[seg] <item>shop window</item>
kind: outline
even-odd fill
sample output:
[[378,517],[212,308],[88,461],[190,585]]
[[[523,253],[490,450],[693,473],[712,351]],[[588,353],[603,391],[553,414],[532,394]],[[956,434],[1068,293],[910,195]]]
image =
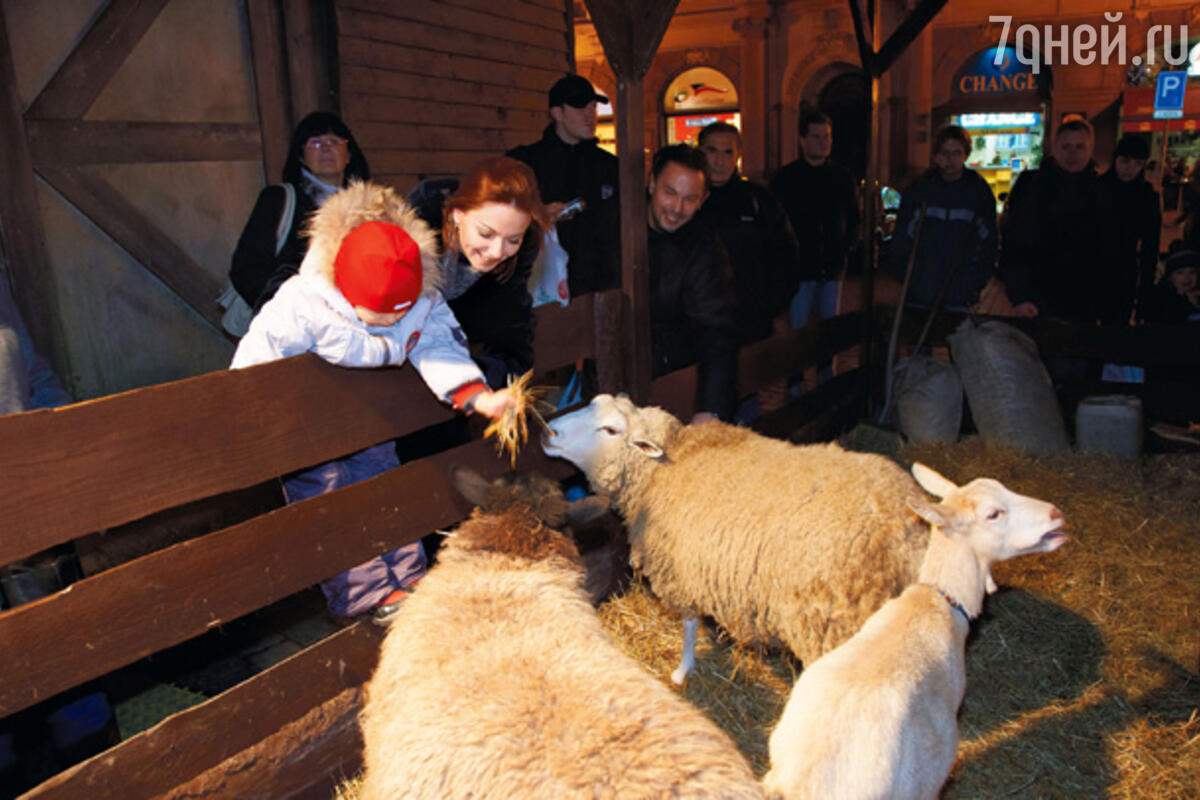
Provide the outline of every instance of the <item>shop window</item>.
[[612,97],[609,96],[610,103],[597,104],[597,121],[596,134],[598,146],[614,155],[617,155],[617,147],[615,127],[615,111]]
[[666,143],[671,144],[683,142],[694,144],[701,129],[712,122],[723,121],[741,129],[737,92],[731,80],[720,71],[707,67],[696,67],[679,74],[668,86],[663,97],[663,108],[666,124]]
[[1042,113],[1031,112],[995,112],[965,113],[952,116],[950,122],[963,126],[971,140],[971,151],[968,157],[967,166],[979,173],[990,185],[999,205],[1021,171],[1038,166],[1041,160],[1043,144],[1042,132],[1043,126]]

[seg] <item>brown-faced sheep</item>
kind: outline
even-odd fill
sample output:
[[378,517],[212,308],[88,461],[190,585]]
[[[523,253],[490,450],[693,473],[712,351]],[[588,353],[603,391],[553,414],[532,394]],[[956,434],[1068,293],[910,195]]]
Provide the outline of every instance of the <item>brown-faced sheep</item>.
[[848,452],[836,445],[797,446],[719,422],[687,427],[662,409],[637,407],[626,398],[600,394],[586,408],[554,419],[542,443],[546,454],[566,458],[582,469],[595,491],[609,495],[628,526],[633,566],[647,576],[656,595],[685,616],[685,652],[674,679],[682,683],[692,666],[694,639],[699,614],[710,614],[739,641],[786,645],[806,665],[849,638],[874,611],[914,580],[928,540],[928,525],[906,507],[923,496],[907,472],[883,456]]
[[763,790],[731,740],[703,715],[618,650],[606,634],[582,587],[583,576],[572,541],[539,518],[548,508],[493,496],[490,502],[516,502],[506,509],[476,510],[443,546],[438,563],[400,609],[385,639],[361,716],[365,768],[360,795],[365,800],[405,798],[761,798]]
[[878,610],[854,637],[805,668],[794,687],[782,716],[769,740],[772,768],[763,781],[770,798],[797,798],[924,800],[936,798],[954,761],[957,747],[957,712],[963,698],[966,679],[964,649],[971,619],[980,613],[991,563],[1016,556],[1054,550],[1064,542],[1062,513],[1052,504],[1012,492],[992,479],[976,479],[961,488],[919,463],[912,470],[920,484],[942,501],[936,505],[921,501],[914,509],[932,525],[929,546],[916,583]]

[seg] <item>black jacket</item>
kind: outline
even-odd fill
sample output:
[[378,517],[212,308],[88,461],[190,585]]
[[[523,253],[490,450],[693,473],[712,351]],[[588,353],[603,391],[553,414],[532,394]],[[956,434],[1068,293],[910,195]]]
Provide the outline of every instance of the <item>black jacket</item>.
[[1108,324],[1127,324],[1137,297],[1139,309],[1153,285],[1158,261],[1162,221],[1161,206],[1158,192],[1139,174],[1134,180],[1127,182],[1120,180],[1113,168],[1099,178],[1112,195],[1119,239],[1118,248],[1109,262],[1110,274],[1101,277],[1099,302],[1100,320]]
[[[504,282],[497,280],[491,272],[483,275],[465,292],[456,298],[447,298],[448,304],[464,331],[474,359],[484,373],[490,387],[497,390],[504,387],[510,374],[519,376],[530,369],[533,363],[533,322],[532,301],[527,288],[527,282],[540,246],[536,236],[527,235],[516,255],[515,272]],[[424,221],[441,235],[443,199],[457,188],[457,179],[424,180],[410,192],[407,199]],[[465,263],[465,257],[458,256],[460,263]]]
[[731,180],[722,186],[712,189],[701,210],[701,218],[715,229],[725,248],[732,270],[737,306],[737,325],[740,344],[746,344],[771,336],[773,318],[786,310],[799,285],[800,271],[797,244],[786,215],[775,197],[765,188],[743,178],[735,172]]
[[1009,298],[1014,305],[1031,300],[1037,307],[1040,314],[1070,322],[1095,322],[1100,316],[1100,294],[1103,277],[1111,272],[1110,264],[1119,248],[1119,231],[1111,192],[1090,165],[1081,172],[1070,174],[1059,167],[1048,157],[1039,168],[1022,173],[1011,191],[1002,233],[1001,269]]
[[888,255],[890,268],[897,279],[903,280],[912,248],[922,202],[926,203],[926,215],[921,232],[921,240],[908,290],[907,304],[930,309],[946,280],[950,280],[941,307],[960,308],[973,304],[993,273],[997,254],[997,227],[994,195],[986,180],[973,170],[965,168],[959,180],[947,183],[936,169],[931,169],[916,180],[904,193]]
[[801,281],[837,280],[842,274],[857,231],[859,215],[855,180],[847,168],[828,160],[816,168],[802,158],[780,168],[770,182],[770,188],[788,215],[799,246],[801,262]]
[[307,249],[308,239],[304,232],[306,222],[318,206],[302,187],[296,187],[296,203],[292,224],[283,248],[275,255],[277,229],[285,202],[285,191],[282,185],[270,185],[261,191],[232,256],[230,278],[235,288],[249,306],[256,309],[271,298],[282,282],[296,273]]
[[552,123],[545,130],[540,141],[514,148],[506,154],[527,163],[535,172],[543,202],[567,202],[580,196],[586,203],[585,211],[556,225],[559,240],[568,255],[568,287],[572,296],[619,287],[621,281],[618,195],[618,170],[616,157],[598,147],[594,139],[570,146],[559,138]]
[[674,233],[666,233],[650,229],[648,235],[652,374],[656,377],[698,363],[698,410],[713,413],[728,421],[736,407],[737,345],[735,302],[728,264],[723,248],[701,219],[695,219]]

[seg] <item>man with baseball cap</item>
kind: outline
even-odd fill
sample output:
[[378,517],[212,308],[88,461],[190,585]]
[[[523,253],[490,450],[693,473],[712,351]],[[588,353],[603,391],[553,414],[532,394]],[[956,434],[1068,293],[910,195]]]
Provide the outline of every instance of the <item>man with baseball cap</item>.
[[568,255],[568,284],[571,297],[620,286],[620,259],[617,158],[597,146],[595,135],[598,103],[608,103],[607,98],[597,92],[588,80],[578,75],[568,74],[556,82],[549,91],[549,113],[551,120],[539,141],[512,149],[506,154],[528,164],[536,174],[542,199],[556,218],[571,200],[582,200],[584,208],[556,224],[559,241]]

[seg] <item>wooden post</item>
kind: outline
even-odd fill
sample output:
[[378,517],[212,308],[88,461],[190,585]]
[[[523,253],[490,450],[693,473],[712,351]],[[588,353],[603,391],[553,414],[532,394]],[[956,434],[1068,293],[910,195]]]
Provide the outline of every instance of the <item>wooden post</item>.
[[650,378],[650,346],[649,289],[645,179],[645,123],[643,113],[643,78],[651,63],[679,0],[644,3],[639,0],[585,0],[607,59],[617,79],[617,129],[622,271],[622,289],[629,299],[630,346],[627,352],[629,392],[636,402],[643,403],[649,398]]
[[247,8],[251,40],[251,52],[254,74],[254,81],[263,150],[263,163],[267,184],[279,181],[287,158],[292,126],[290,95],[285,58],[280,8],[271,0],[247,0]]
[[643,101],[643,84],[640,76],[633,79],[618,77],[618,139],[620,143],[619,182],[622,276],[622,288],[628,298],[630,342],[626,354],[627,360],[626,377],[630,381],[629,392],[637,403],[646,403],[651,380],[651,356],[649,292],[648,234],[645,180],[645,128],[641,112]]
[[64,382],[69,383],[70,371],[59,318],[57,293],[45,245],[45,233],[38,200],[38,191],[25,130],[21,99],[18,95],[11,49],[4,11],[0,6],[0,147],[0,163],[4,178],[0,185],[0,226],[6,262],[0,280],[9,279],[13,296],[36,345],[55,365]]
[[[858,0],[848,0],[863,69],[870,81],[869,110],[870,114],[868,155],[865,179],[863,225],[861,236],[863,265],[862,296],[863,329],[860,364],[863,381],[870,381],[873,335],[873,284],[875,276],[876,242],[875,234],[878,196],[879,150],[879,87],[881,75],[924,29],[948,0],[920,0],[883,46],[879,47],[882,12],[873,0],[867,0],[867,21],[865,26]],[[864,402],[869,403],[869,393],[863,391]]]

